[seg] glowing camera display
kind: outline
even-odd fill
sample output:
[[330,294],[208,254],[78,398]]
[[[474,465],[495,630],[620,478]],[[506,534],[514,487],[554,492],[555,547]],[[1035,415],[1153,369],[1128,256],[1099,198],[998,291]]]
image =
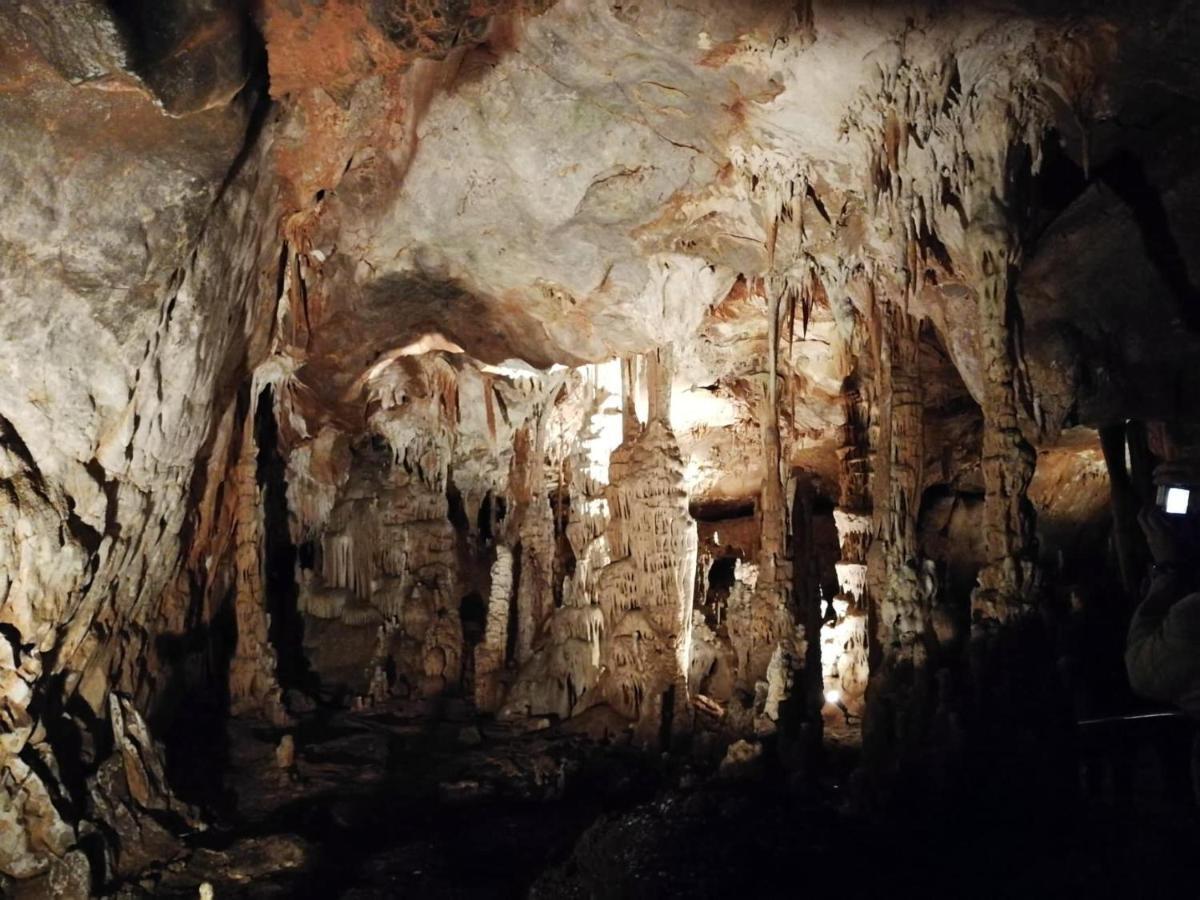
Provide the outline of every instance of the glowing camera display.
[[1193,504],[1192,496],[1193,492],[1191,488],[1178,486],[1168,486],[1159,488],[1159,504],[1165,513],[1175,515],[1185,515],[1190,512]]

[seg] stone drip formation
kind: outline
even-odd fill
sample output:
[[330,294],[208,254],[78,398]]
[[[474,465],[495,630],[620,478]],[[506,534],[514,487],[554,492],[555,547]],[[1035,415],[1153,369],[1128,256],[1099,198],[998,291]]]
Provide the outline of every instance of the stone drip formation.
[[1055,664],[1041,631],[1061,595],[1101,597],[1119,621],[1147,560],[1133,520],[1154,462],[1195,457],[1200,335],[1195,57],[1200,21],[1191,3],[1163,2],[1144,15],[1116,2],[1075,14],[1045,5],[689,3],[187,0],[168,4],[23,0],[0,26],[0,566],[0,881],[73,897],[119,881],[178,845],[162,821],[199,821],[172,793],[158,740],[202,697],[232,715],[288,730],[318,701],[358,710],[466,699],[480,715],[516,728],[562,727],[604,740],[716,762],[761,751],[799,783],[816,776],[824,741],[861,749],[857,786],[875,798],[912,773],[944,785],[982,758],[1005,760],[1054,743]]

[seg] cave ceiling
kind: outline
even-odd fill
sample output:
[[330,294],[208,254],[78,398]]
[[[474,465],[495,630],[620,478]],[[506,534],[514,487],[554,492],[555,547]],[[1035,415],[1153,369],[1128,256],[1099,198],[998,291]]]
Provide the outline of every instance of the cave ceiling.
[[[1024,323],[1025,389],[1036,399],[1030,432],[1049,442],[1063,425],[1109,421],[1143,408],[1170,415],[1190,393],[1197,345],[1196,192],[1197,98],[1186,47],[1197,21],[1191,4],[1159,4],[1147,13],[1114,3],[1082,15],[1057,4],[438,2],[424,3],[267,0],[248,11],[216,0],[142,11],[134,4],[27,2],[4,26],[5,180],[27,214],[6,220],[8,293],[32,282],[53,283],[61,304],[39,324],[9,302],[4,377],[10,419],[43,465],[81,473],[133,428],[138,365],[162,331],[157,299],[176,288],[222,188],[248,162],[272,180],[254,201],[272,210],[235,254],[244,277],[271,275],[283,298],[274,316],[246,317],[239,342],[270,353],[262,381],[287,379],[293,443],[326,427],[362,430],[371,371],[419,346],[441,346],[461,368],[520,360],[540,370],[602,361],[674,344],[678,418],[706,491],[748,494],[754,475],[719,484],[737,461],[755,469],[755,410],[765,377],[765,294],[783,289],[792,301],[787,366],[798,377],[785,411],[796,459],[828,473],[843,414],[839,392],[881,289],[930,322],[930,351],[952,364],[941,408],[961,412],[983,392],[975,298],[987,254],[979,235],[1022,228],[1018,291]],[[87,345],[91,368],[46,367],[32,390],[23,359]],[[64,233],[65,222],[86,224],[89,241]],[[1016,197],[1026,208],[1006,209],[997,196]]]

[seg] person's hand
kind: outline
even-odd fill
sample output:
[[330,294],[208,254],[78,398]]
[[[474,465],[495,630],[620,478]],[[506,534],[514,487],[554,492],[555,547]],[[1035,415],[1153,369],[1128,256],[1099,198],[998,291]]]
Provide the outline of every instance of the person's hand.
[[1146,538],[1151,553],[1156,564],[1170,564],[1178,561],[1178,542],[1172,522],[1155,506],[1145,506],[1139,514],[1138,519]]

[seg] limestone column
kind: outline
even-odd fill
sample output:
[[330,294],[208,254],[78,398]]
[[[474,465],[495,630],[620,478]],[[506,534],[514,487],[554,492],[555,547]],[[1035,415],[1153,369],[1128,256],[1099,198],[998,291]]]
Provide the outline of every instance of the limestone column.
[[690,515],[683,476],[684,467],[674,435],[660,414],[652,419],[638,437],[614,450],[610,465],[608,542],[614,561],[600,574],[599,591],[609,634],[605,642],[606,690],[610,703],[635,718],[635,735],[641,744],[654,745],[691,725],[690,699],[687,679],[690,667],[691,629],[697,550],[696,525]]
[[256,403],[252,400],[244,423],[240,453],[233,472],[234,492],[236,506],[235,531],[235,593],[234,597],[237,640],[234,655],[230,662],[229,679],[231,710],[234,714],[259,713],[277,725],[287,722],[276,674],[276,654],[269,640],[269,620],[266,607],[263,549],[263,507],[257,480],[257,446],[254,435]]
[[518,450],[514,460],[515,471],[514,488],[515,524],[521,547],[519,582],[516,587],[517,619],[516,661],[522,665],[531,657],[539,629],[553,608],[553,589],[552,580],[555,540],[553,517],[545,484],[545,419],[551,399],[547,399],[547,408],[533,418],[532,422],[518,433]]
[[1028,612],[1033,572],[1031,556],[1032,513],[1026,493],[1034,471],[1035,454],[1019,428],[1015,355],[1010,320],[1010,250],[1003,242],[984,241],[980,256],[982,279],[978,293],[981,351],[984,380],[983,402],[984,428],[982,465],[985,488],[984,527],[985,566],[979,576],[979,586],[972,598],[972,628],[974,638]]
[[791,642],[796,636],[796,624],[790,608],[791,596],[791,573],[787,558],[787,524],[781,464],[782,451],[779,424],[778,385],[778,353],[780,296],[783,290],[781,280],[772,278],[763,286],[767,293],[767,380],[759,408],[760,427],[764,462],[763,484],[760,493],[758,512],[760,533],[756,583],[748,622],[750,634],[736,636],[735,642],[747,648],[746,654],[748,670],[739,672],[739,680],[749,688],[766,677],[767,669],[781,642]]
[[867,766],[877,770],[895,768],[922,751],[928,740],[934,697],[926,642],[929,631],[929,609],[919,581],[917,523],[923,484],[924,439],[923,428],[923,394],[919,361],[919,321],[889,302],[880,307],[881,342],[878,362],[880,429],[874,476],[873,537],[868,557],[868,585],[877,609],[878,664],[872,669],[864,726],[864,744]]
[[825,691],[837,691],[837,701],[826,705],[825,710],[841,727],[845,722],[841,708],[856,716],[862,717],[868,678],[867,579],[867,555],[871,540],[870,450],[868,431],[870,404],[863,396],[854,377],[850,375],[843,384],[843,404],[845,420],[839,458],[839,501],[834,516],[841,556],[835,566],[840,594],[832,600],[838,620],[822,627],[822,662]]
[[780,286],[772,284],[767,287],[768,317],[767,381],[763,405],[759,408],[764,457],[764,478],[759,509],[761,528],[759,585],[779,586],[786,593],[786,569],[781,565],[785,550],[787,532],[781,471],[781,440],[779,426],[778,383],[778,358]]
[[674,376],[674,360],[673,345],[667,344],[656,349],[647,355],[648,421],[660,421],[670,426],[671,395]]
[[1007,781],[1006,803],[1014,790],[1024,791],[1032,801],[1073,777],[1070,730],[1059,701],[1061,685],[1035,605],[1036,581],[1033,512],[1027,494],[1035,463],[1035,453],[1022,434],[1016,344],[1012,319],[1011,272],[1016,248],[990,233],[975,236],[980,249],[979,328],[984,381],[982,403],[984,423],[982,462],[985,491],[983,534],[986,561],[971,597],[969,657],[971,701],[965,712],[971,750],[966,763],[995,780]]
[[490,586],[483,637],[475,651],[475,702],[479,711],[492,712],[498,709],[502,700],[499,677],[506,663],[508,625],[513,583],[513,556],[511,550],[502,543],[496,543],[496,558],[491,567]]

